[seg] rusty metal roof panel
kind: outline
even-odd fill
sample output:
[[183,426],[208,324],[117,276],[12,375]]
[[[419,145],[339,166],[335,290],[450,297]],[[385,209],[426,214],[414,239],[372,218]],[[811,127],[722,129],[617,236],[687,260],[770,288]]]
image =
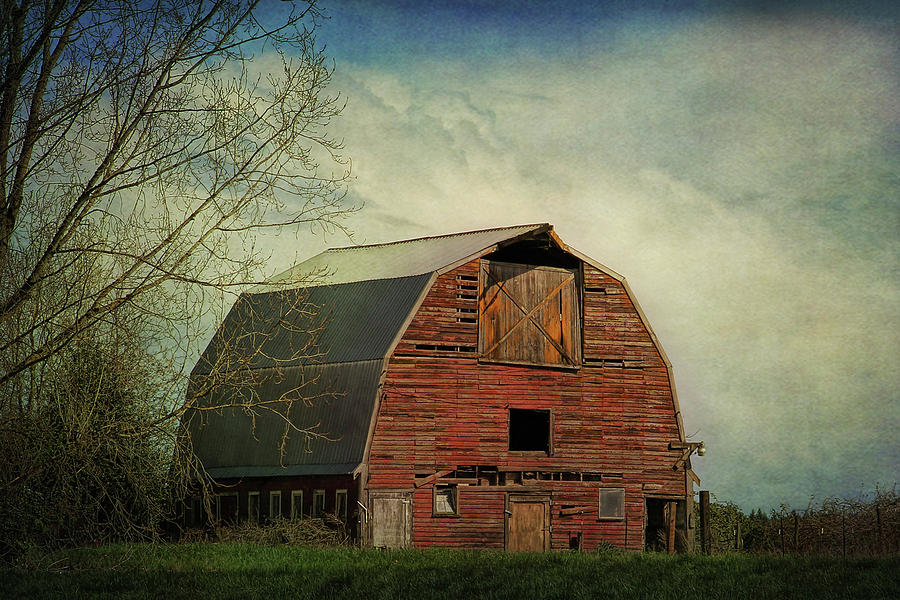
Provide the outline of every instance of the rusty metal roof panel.
[[[199,403],[202,408],[229,402],[235,406],[214,410],[192,410],[182,423],[190,435],[194,451],[210,474],[216,477],[239,477],[349,473],[362,462],[370,423],[375,405],[384,363],[381,359],[326,365],[297,365],[281,369],[262,369],[254,371],[255,381],[250,385],[223,385]],[[264,408],[257,408],[254,415],[237,405],[252,398],[260,398],[271,402]],[[297,431],[287,425],[287,418],[299,427],[308,431]]]
[[292,281],[311,281],[317,284],[336,284],[377,279],[405,277],[435,272],[466,258],[473,256],[494,245],[550,230],[551,226],[545,223],[482,230],[378,244],[330,249],[317,255],[274,277],[270,283],[284,282],[286,286],[293,286]]

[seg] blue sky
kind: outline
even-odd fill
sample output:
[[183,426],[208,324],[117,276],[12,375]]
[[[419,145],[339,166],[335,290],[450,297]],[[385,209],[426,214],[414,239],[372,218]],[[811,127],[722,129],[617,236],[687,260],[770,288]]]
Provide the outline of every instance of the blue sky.
[[[360,244],[520,223],[551,221],[564,240],[627,277],[671,360],[688,433],[707,442],[709,453],[694,463],[706,489],[749,510],[787,502],[798,507],[833,494],[849,496],[898,481],[900,406],[900,235],[900,52],[897,10],[890,4],[830,3],[561,2],[325,2],[329,17],[317,35],[337,64],[333,85],[349,103],[330,131],[344,138],[353,166],[352,198],[366,204],[349,222]],[[347,239],[306,237],[290,253],[279,251],[271,267],[276,271],[329,245],[347,245]]]

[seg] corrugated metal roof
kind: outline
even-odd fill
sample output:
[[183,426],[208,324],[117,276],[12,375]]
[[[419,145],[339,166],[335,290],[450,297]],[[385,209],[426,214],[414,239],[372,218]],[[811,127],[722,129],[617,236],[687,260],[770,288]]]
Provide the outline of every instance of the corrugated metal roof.
[[253,394],[270,401],[291,392],[314,371],[322,375],[297,393],[307,397],[330,393],[339,394],[332,401],[307,407],[301,401],[294,404],[300,424],[319,426],[319,431],[340,437],[334,442],[308,438],[297,431],[290,435],[283,457],[279,452],[285,422],[279,415],[262,412],[254,420],[240,408],[191,412],[182,424],[191,435],[195,451],[210,474],[219,477],[336,474],[351,472],[362,460],[385,358],[435,272],[475,257],[490,247],[550,231],[547,223],[470,232],[375,245],[328,250],[272,280],[294,282],[299,275],[327,271],[312,287],[299,287],[295,282],[279,290],[266,286],[240,296],[191,374],[194,384],[214,366],[221,371],[246,371],[259,379],[251,389],[219,388],[207,402],[217,402],[231,394]]
[[[525,225],[458,233],[441,236],[420,238],[389,243],[331,249],[319,254],[272,278],[271,283],[306,279],[315,281],[317,285],[343,283],[379,279],[405,277],[435,272],[455,262],[478,253],[488,247],[526,234],[548,230],[550,224],[531,224]],[[261,287],[256,290],[261,291],[266,288]]]
[[431,278],[429,274],[419,276],[369,281],[242,295],[234,305],[195,368],[196,374],[209,373],[213,364],[219,372],[242,368],[253,368],[382,359]]
[[[284,369],[262,369],[256,373],[261,377],[252,392],[267,400],[296,397],[289,415],[299,427],[309,427],[335,440],[315,439],[296,431],[289,431],[283,457],[279,450],[285,430],[285,420],[281,415],[287,413],[289,402],[280,400],[270,406],[280,414],[258,408],[255,421],[241,408],[237,407],[208,411],[192,411],[183,422],[191,436],[195,453],[211,475],[221,477],[237,477],[287,475],[336,474],[351,472],[363,459],[368,431],[384,363],[381,359],[365,361],[317,366],[295,366]],[[210,406],[218,402],[248,397],[251,392],[245,388],[230,389],[224,386],[216,390],[215,395],[204,399],[200,406]],[[314,401],[310,407],[303,399],[324,394],[327,398]],[[302,384],[302,391],[292,391]]]

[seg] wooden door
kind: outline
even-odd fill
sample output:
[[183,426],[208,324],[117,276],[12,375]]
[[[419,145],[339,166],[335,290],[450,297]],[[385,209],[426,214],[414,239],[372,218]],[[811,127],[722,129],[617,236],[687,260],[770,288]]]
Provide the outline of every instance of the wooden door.
[[404,492],[372,493],[372,539],[374,547],[395,548],[402,548],[408,546],[410,542],[412,523],[412,508],[409,494]]
[[550,524],[549,520],[550,512],[548,498],[510,497],[508,504],[506,546],[507,550],[514,551],[522,551],[541,552],[550,549]]
[[578,367],[581,363],[580,314],[576,284],[576,271],[552,267],[516,264],[484,260],[480,269],[479,322],[479,351],[481,360],[517,364]]

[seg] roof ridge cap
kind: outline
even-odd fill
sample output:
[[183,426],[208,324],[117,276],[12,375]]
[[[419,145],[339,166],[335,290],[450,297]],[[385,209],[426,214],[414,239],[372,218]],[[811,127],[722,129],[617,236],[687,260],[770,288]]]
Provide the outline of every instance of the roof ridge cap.
[[453,233],[404,239],[387,242],[338,247],[326,249],[323,253],[332,252],[357,250],[357,249],[396,245],[420,241],[470,235],[509,229],[514,229],[550,227],[550,223],[536,223],[498,227],[467,231],[462,231]]

